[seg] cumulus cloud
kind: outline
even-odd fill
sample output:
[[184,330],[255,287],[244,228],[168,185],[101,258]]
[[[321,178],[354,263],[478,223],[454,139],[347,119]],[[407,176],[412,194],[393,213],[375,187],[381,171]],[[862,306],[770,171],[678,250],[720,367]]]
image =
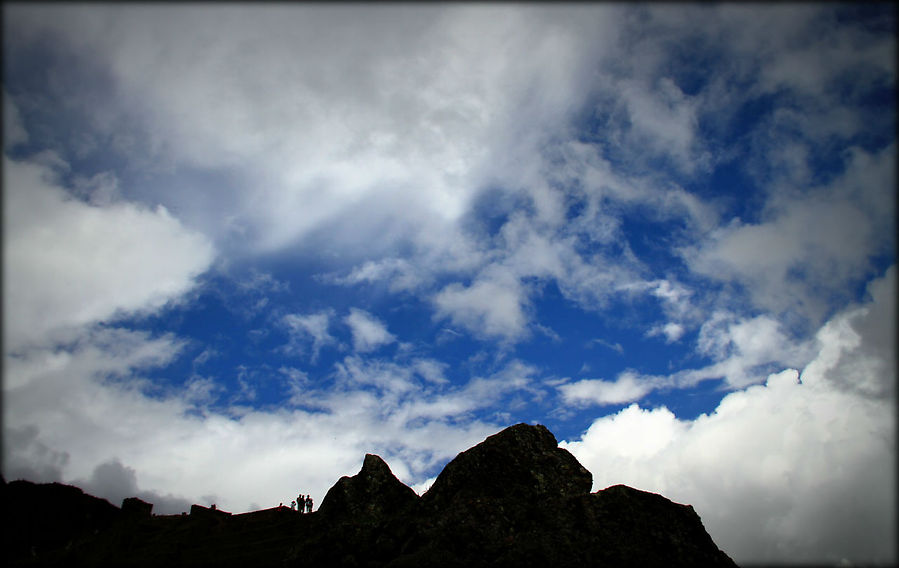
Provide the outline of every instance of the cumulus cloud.
[[713,413],[691,420],[679,420],[667,408],[643,409],[635,404],[613,415],[597,419],[580,439],[561,443],[594,473],[594,490],[621,482],[694,505],[714,540],[738,562],[838,562],[845,560],[889,562],[895,558],[895,416],[892,396],[883,396],[895,380],[894,353],[889,349],[873,351],[865,346],[895,340],[894,311],[895,267],[882,278],[872,282],[870,303],[841,312],[823,326],[817,336],[817,354],[801,372],[791,369],[770,375],[765,383],[726,395]]
[[392,343],[396,340],[395,336],[388,331],[384,323],[366,311],[356,308],[351,308],[349,314],[344,318],[344,322],[350,327],[355,351],[362,353],[373,351],[384,345]]
[[868,302],[856,308],[850,308],[830,320],[817,334],[818,342],[823,346],[819,355],[805,370],[816,377],[820,375],[839,389],[859,395],[881,400],[895,397],[896,357],[896,317],[896,299],[897,285],[896,266],[892,265],[883,276],[870,282],[867,287]]
[[89,205],[72,198],[57,183],[55,173],[45,166],[4,158],[4,317],[6,348],[14,350],[45,338],[47,334],[95,322],[114,319],[120,312],[137,312],[156,309],[178,298],[195,285],[195,278],[209,267],[215,252],[206,238],[186,229],[162,206],[152,210],[124,202],[103,207]]
[[457,283],[448,285],[435,295],[433,300],[437,317],[449,317],[454,324],[464,327],[478,337],[494,337],[506,340],[515,340],[525,335],[528,321],[524,304],[526,300],[522,286],[516,279],[508,278],[496,280],[486,278],[474,282],[468,286]]

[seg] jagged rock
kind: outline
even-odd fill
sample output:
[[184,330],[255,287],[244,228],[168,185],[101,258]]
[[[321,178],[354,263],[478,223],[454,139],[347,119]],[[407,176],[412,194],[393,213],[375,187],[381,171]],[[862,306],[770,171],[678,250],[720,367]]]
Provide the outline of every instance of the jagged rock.
[[357,521],[375,522],[391,515],[417,501],[418,497],[412,489],[402,483],[395,477],[387,464],[378,455],[366,454],[360,472],[352,477],[344,476],[328,491],[319,508],[319,514],[335,521],[352,518]]
[[[677,504],[660,495],[642,491],[623,485],[616,485],[589,495],[582,506],[583,521],[594,551],[599,552],[593,558],[611,566],[669,566],[678,565],[711,566],[736,566],[724,552],[720,551],[706,531],[698,515],[690,505]],[[616,547],[610,547],[607,543],[616,543]]]
[[[412,489],[402,483],[394,476],[389,467],[378,455],[366,454],[360,472],[352,477],[344,476],[327,492],[316,515],[315,527],[320,527],[290,559],[296,566],[352,566],[362,564],[381,566],[395,556],[398,544],[393,536],[399,532],[393,528],[404,525],[411,511],[417,506],[419,498]],[[397,517],[401,518],[398,525],[391,523]]]

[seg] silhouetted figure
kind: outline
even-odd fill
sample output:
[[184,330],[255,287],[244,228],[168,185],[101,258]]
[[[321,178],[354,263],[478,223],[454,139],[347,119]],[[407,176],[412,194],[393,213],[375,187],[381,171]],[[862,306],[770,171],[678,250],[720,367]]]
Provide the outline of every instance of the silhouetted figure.
[[313,501],[311,497],[311,495],[308,495],[305,500],[305,507],[307,512],[311,514],[313,507]]
[[212,511],[213,510],[216,510],[216,504],[213,503],[211,506]]
[[299,494],[298,497],[297,501],[298,507],[298,511],[303,514],[305,507],[305,497],[303,494]]
[[292,501],[290,507],[291,505],[291,510],[296,510],[297,503],[296,501]]

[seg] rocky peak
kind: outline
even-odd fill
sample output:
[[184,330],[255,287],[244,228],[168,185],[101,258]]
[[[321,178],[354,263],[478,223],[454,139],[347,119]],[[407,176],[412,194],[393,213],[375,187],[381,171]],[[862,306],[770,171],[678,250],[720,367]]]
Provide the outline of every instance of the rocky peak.
[[383,459],[373,454],[366,454],[362,467],[358,474],[352,477],[344,476],[331,488],[325,496],[319,509],[320,514],[333,518],[352,517],[356,519],[376,520],[398,511],[410,503],[417,501],[418,497],[413,490],[398,480]]
[[592,475],[566,450],[559,448],[557,440],[545,426],[520,423],[493,435],[474,447],[461,453],[446,466],[424,497],[427,503],[442,506],[454,501],[480,498],[544,500],[589,494],[592,486]]

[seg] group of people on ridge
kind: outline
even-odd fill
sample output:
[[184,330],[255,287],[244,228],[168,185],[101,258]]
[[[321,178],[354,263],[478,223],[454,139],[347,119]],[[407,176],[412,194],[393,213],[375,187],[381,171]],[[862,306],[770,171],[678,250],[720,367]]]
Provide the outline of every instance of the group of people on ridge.
[[301,513],[311,513],[313,509],[313,501],[310,495],[306,495],[300,494],[296,500],[291,502],[290,506],[292,510],[297,510]]

